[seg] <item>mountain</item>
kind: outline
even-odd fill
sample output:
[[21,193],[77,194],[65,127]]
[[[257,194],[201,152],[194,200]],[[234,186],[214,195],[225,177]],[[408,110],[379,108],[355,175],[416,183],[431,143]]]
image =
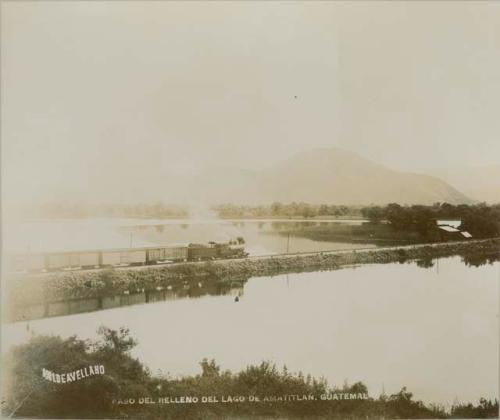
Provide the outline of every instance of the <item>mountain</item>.
[[463,203],[472,203],[470,199],[456,189],[440,179],[432,176],[396,171],[366,159],[355,153],[337,148],[315,149],[300,153],[282,163],[258,172],[244,171],[233,168],[213,168],[205,170],[189,183],[192,197],[211,204],[226,202],[255,204],[260,203],[301,201],[310,203],[351,204],[386,204],[390,202],[413,204],[431,204],[436,202]]
[[[91,207],[98,202],[102,205],[148,203],[161,202],[169,204],[176,204],[203,212],[211,205],[226,203],[255,205],[276,202],[305,202],[313,204],[382,205],[392,202],[403,204],[432,204],[436,202],[447,202],[455,204],[475,202],[459,191],[470,192],[470,197],[481,200],[487,197],[498,198],[500,190],[493,185],[500,177],[493,169],[487,173],[483,172],[474,177],[469,173],[459,173],[463,179],[457,179],[453,186],[437,177],[393,170],[350,151],[337,148],[323,148],[301,152],[282,162],[260,170],[247,170],[237,166],[195,167],[187,171],[176,171],[166,166],[159,172],[131,168],[130,176],[122,179],[118,174],[116,179],[103,184],[98,175],[90,179],[86,189],[75,188],[72,194],[60,195],[66,197],[64,203],[74,203],[75,208]],[[487,188],[484,192],[479,191],[480,186]],[[15,207],[10,213],[18,212]]]
[[464,167],[456,167],[446,171],[442,170],[437,170],[432,173],[459,189],[473,199],[479,201],[484,201],[493,204],[500,203],[500,165],[486,165],[488,166]]

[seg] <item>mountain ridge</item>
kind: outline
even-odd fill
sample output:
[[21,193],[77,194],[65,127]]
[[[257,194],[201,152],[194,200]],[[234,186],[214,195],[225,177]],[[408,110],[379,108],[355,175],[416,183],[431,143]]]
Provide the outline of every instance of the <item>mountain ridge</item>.
[[390,202],[397,202],[403,204],[432,204],[436,202],[448,202],[454,204],[474,202],[458,190],[435,176],[410,172],[397,171],[365,158],[354,152],[344,149],[333,147],[329,148],[312,149],[298,153],[276,165],[259,171],[238,171],[234,169],[226,171],[221,167],[206,169],[199,174],[192,185],[202,186],[201,191],[196,193],[202,201],[213,203],[230,202],[242,204],[262,204],[277,201],[285,202],[300,201],[315,204],[323,203],[352,205],[371,204],[386,204]]
[[447,170],[439,169],[434,170],[431,172],[473,199],[479,201],[483,201],[492,204],[500,203],[500,164],[491,164],[480,166],[467,166],[451,168]]

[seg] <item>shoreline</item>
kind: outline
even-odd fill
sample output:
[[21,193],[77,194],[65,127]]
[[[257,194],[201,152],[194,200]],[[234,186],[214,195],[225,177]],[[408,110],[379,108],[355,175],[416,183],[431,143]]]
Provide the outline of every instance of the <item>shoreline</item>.
[[249,258],[177,263],[168,265],[109,268],[81,271],[43,273],[6,276],[4,295],[4,303],[11,308],[49,302],[86,298],[95,298],[126,293],[137,290],[156,290],[179,285],[188,281],[208,279],[219,282],[245,280],[251,277],[257,277],[324,270],[335,270],[343,267],[362,264],[381,264],[414,260],[430,260],[434,258],[458,255],[479,255],[488,256],[500,254],[500,238],[493,239],[386,247],[336,251],[312,252],[249,257]]

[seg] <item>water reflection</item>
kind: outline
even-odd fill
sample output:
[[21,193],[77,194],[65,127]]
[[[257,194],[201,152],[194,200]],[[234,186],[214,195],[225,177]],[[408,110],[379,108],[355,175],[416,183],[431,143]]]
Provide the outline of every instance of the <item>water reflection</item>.
[[[237,279],[229,279],[205,278],[201,280],[198,278],[185,280],[176,284],[172,284],[167,287],[158,287],[152,291],[143,289],[132,291],[126,290],[126,294],[100,296],[95,298],[77,299],[62,301],[56,301],[11,308],[10,320],[14,322],[89,312],[110,309],[127,306],[174,300],[193,298],[199,298],[205,296],[216,296],[231,295],[240,297],[244,296],[244,289],[249,277],[242,276]],[[490,265],[500,260],[500,254],[464,254],[459,257],[464,264],[469,267],[478,267],[488,264]],[[439,275],[439,260],[451,259],[455,257],[441,258],[427,258],[412,260],[403,255],[398,261],[386,264],[414,264],[420,268],[429,269],[436,268]],[[288,283],[289,272],[285,275]]]
[[417,266],[423,268],[430,268],[434,267],[434,260],[431,258],[424,258],[426,259],[422,259],[416,260],[416,262]]
[[76,299],[48,302],[32,305],[12,308],[11,318],[14,322],[69,315],[135,305],[191,298],[199,298],[205,296],[212,296],[231,295],[241,297],[244,293],[244,285],[247,280],[221,281],[210,279],[194,279],[170,286],[165,288],[159,287],[153,290],[141,290],[124,294],[102,296],[94,298]]
[[492,264],[500,260],[500,250],[499,253],[493,254],[479,254],[462,255],[462,261],[468,266],[479,267],[486,264]]
[[[295,221],[279,220],[227,221],[222,220],[218,221],[176,224],[165,224],[121,227],[117,229],[126,237],[133,235],[134,239],[161,245],[167,245],[193,242],[198,243],[205,243],[211,241],[226,241],[240,237],[245,238],[246,250],[251,255],[265,255],[289,252],[311,252],[341,249],[356,249],[377,246],[377,241],[371,240],[358,241],[349,233],[351,225],[360,224],[360,221],[345,221],[341,223],[337,221]],[[348,232],[344,236],[333,239],[320,233],[316,235],[306,235],[300,234],[308,229],[315,228],[320,229],[327,226],[343,226],[343,232]]]
[[[474,260],[480,267],[469,267],[462,256],[433,259],[435,269],[429,269],[430,261],[404,263],[370,264],[339,270],[251,278],[237,284],[199,283],[195,281],[180,284],[175,288],[107,297],[100,302],[94,300],[57,303],[49,309],[52,315],[80,311],[91,311],[67,317],[62,316],[4,325],[2,348],[6,350],[29,339],[30,331],[67,337],[75,334],[82,339],[93,339],[100,324],[115,329],[126,325],[139,344],[132,354],[154,371],[160,369],[173,375],[199,374],[198,360],[213,358],[223,366],[234,371],[269,359],[279,366],[286,364],[290,370],[307,372],[316,377],[323,376],[332,384],[340,384],[345,379],[352,383],[359,380],[366,383],[372,394],[378,395],[383,384],[388,394],[397,393],[404,384],[415,393],[415,398],[430,402],[450,403],[455,399],[475,402],[481,395],[491,399],[498,395],[498,312],[499,262],[490,265],[489,258]],[[100,305],[109,310],[93,310]],[[32,312],[44,310],[33,307]],[[235,302],[238,293],[242,298]]]

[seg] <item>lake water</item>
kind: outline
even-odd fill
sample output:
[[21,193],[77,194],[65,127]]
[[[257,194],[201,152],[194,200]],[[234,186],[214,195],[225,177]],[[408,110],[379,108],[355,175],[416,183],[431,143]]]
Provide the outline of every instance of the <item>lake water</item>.
[[138,247],[161,245],[186,244],[191,242],[204,243],[211,241],[226,241],[240,237],[244,237],[246,250],[251,255],[261,255],[291,252],[302,252],[375,247],[375,244],[362,244],[349,241],[320,241],[283,234],[285,228],[306,224],[315,225],[337,223],[353,225],[363,223],[359,220],[315,221],[266,220],[194,220],[190,219],[170,220],[111,219],[83,219],[79,220],[42,220],[6,225],[4,232],[4,249],[13,253],[56,252],[64,251]]
[[293,230],[302,225],[319,226],[323,224],[340,223],[352,225],[362,223],[362,221],[347,220],[339,222],[321,221],[254,220],[228,221],[219,220],[217,221],[203,221],[195,223],[174,223],[158,225],[146,225],[122,227],[118,230],[132,239],[132,243],[136,238],[140,241],[146,241],[161,244],[198,242],[205,243],[212,241],[226,242],[237,237],[242,237],[245,241],[245,250],[251,255],[264,255],[291,252],[310,252],[343,249],[354,249],[372,247],[376,247],[376,244],[363,244],[346,241],[320,241],[301,237],[291,234],[283,234],[287,230]]
[[[404,385],[420,400],[451,404],[456,397],[459,401],[474,401],[483,396],[489,398],[498,397],[499,311],[499,291],[500,269],[498,262],[477,267],[466,266],[460,257],[436,259],[433,266],[425,268],[413,262],[401,264],[366,265],[330,271],[251,278],[246,282],[216,289],[202,284],[185,287],[185,291],[166,291],[144,298],[140,295],[111,298],[104,307],[117,306],[112,309],[41,319],[27,322],[3,325],[3,352],[14,344],[25,342],[32,332],[68,336],[75,334],[80,338],[94,338],[99,325],[115,328],[126,326],[139,343],[132,353],[155,372],[159,370],[176,375],[200,373],[198,362],[205,358],[213,358],[225,369],[237,370],[264,360],[274,361],[280,368],[285,363],[290,370],[327,378],[330,384],[361,381],[367,384],[371,395],[377,397],[384,387],[387,394],[395,393]],[[235,302],[235,294],[240,295],[240,302]]]

